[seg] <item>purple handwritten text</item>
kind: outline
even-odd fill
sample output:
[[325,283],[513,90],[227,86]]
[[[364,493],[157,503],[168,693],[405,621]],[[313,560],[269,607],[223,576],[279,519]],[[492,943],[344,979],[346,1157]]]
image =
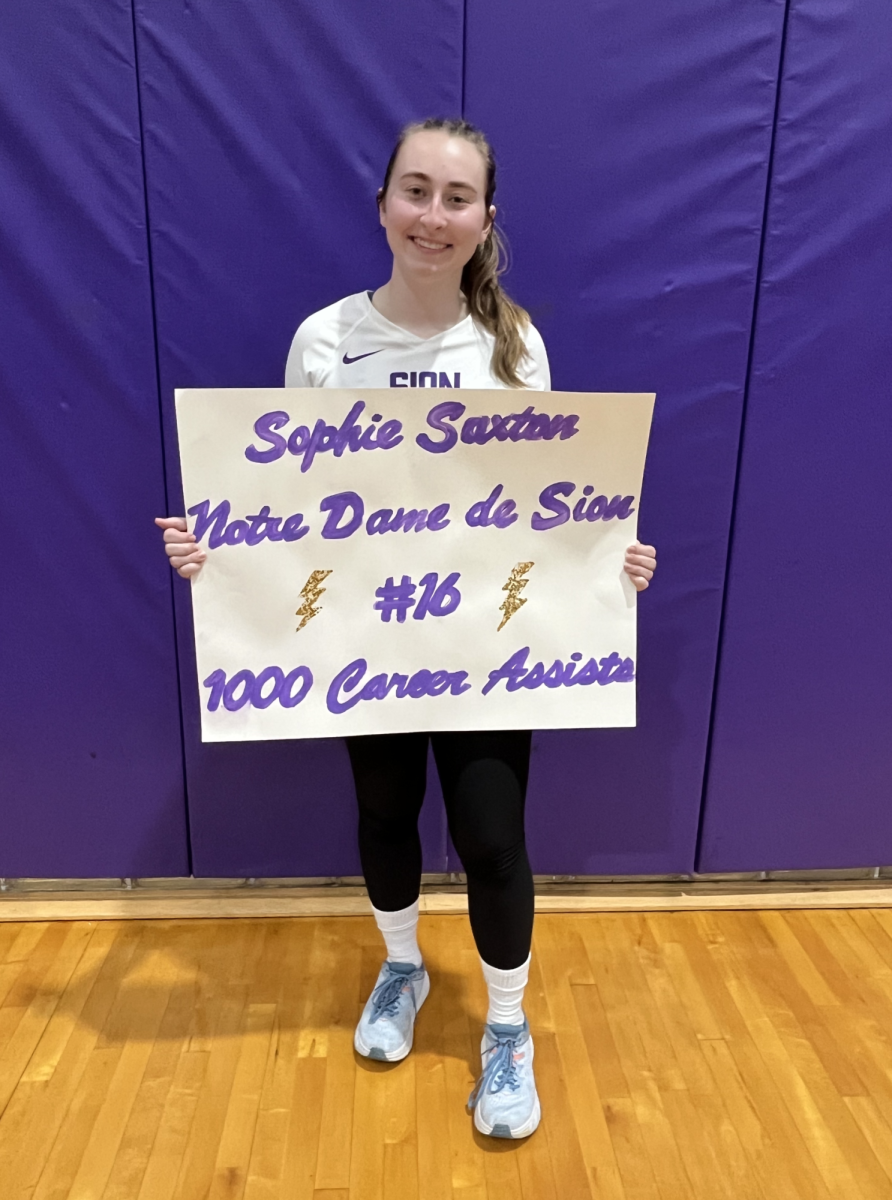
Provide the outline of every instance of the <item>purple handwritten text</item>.
[[616,495],[609,501],[606,495],[593,496],[594,487],[588,484],[582,489],[583,494],[571,510],[570,506],[557,497],[573,495],[577,486],[569,481],[561,481],[552,484],[542,490],[539,496],[539,504],[551,513],[548,517],[536,510],[531,517],[531,528],[540,531],[558,527],[570,520],[594,522],[627,519],[635,510],[632,506],[636,497]]
[[334,426],[319,417],[312,429],[304,425],[297,425],[287,438],[276,431],[287,426],[291,419],[289,414],[281,409],[263,414],[254,424],[254,432],[260,441],[267,443],[267,448],[261,449],[252,444],[245,449],[245,457],[251,462],[264,464],[276,461],[287,452],[302,459],[300,469],[302,473],[309,470],[317,454],[331,452],[336,457],[341,457],[346,450],[355,453],[362,450],[391,449],[403,441],[402,424],[397,420],[382,421],[382,414],[373,414],[369,425],[363,429],[357,422],[365,407],[364,401],[357,401],[345,417],[340,426]]
[[222,501],[211,511],[209,499],[188,509],[188,514],[196,517],[193,532],[198,543],[208,532],[208,545],[212,550],[222,545],[235,545],[243,543],[249,546],[257,545],[264,540],[294,542],[305,536],[309,529],[303,522],[303,514],[297,513],[285,518],[271,516],[269,505],[263,506],[258,513],[249,515],[244,519],[230,520],[230,504],[228,500]]
[[466,417],[459,432],[455,424],[465,413],[466,406],[456,401],[447,401],[432,407],[427,416],[427,425],[443,436],[436,440],[426,433],[417,434],[416,443],[423,449],[432,453],[445,453],[454,447],[460,438],[464,444],[484,445],[490,441],[531,441],[559,439],[566,440],[578,433],[577,423],[579,419],[577,414],[549,416],[545,413],[536,413],[531,405],[520,413],[512,413],[504,417],[498,414]]
[[[389,676],[385,673],[376,674],[360,685],[368,669],[367,660],[359,658],[349,664],[333,678],[328,690],[326,700],[328,710],[335,715],[345,713],[362,701],[382,700],[392,693],[398,698],[420,698],[426,696],[438,696],[447,692],[452,695],[459,695],[469,690],[471,686],[467,681],[467,672],[422,669],[409,676],[397,672]],[[344,698],[341,693],[353,693]]]
[[227,711],[236,712],[246,705],[265,710],[276,700],[286,709],[295,708],[306,696],[313,686],[313,676],[308,666],[298,666],[286,674],[279,666],[269,666],[255,675],[251,670],[240,670],[227,680],[226,673],[220,669],[215,670],[202,682],[210,691],[206,707],[211,712],[217,711],[222,700],[223,706]]
[[504,681],[508,692],[514,692],[522,688],[534,690],[543,685],[549,688],[568,687],[576,685],[586,686],[596,683],[602,686],[612,683],[630,682],[635,679],[633,659],[622,658],[615,651],[599,660],[591,658],[581,667],[582,653],[574,652],[567,663],[556,659],[547,669],[541,661],[528,668],[526,664],[530,651],[530,647],[523,647],[498,668],[489,672],[488,681],[481,690],[483,695],[487,695],[499,682]]

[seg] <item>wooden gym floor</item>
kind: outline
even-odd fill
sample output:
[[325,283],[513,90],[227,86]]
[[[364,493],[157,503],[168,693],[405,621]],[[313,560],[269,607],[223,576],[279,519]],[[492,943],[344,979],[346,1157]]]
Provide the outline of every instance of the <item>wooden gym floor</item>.
[[418,1021],[414,1053],[394,1066],[358,1061],[352,1050],[352,1027],[380,964],[379,940],[370,917],[0,924],[0,1194],[3,1200],[360,1200],[496,1200],[651,1200],[888,1200],[892,1195],[892,911],[864,910],[539,915],[527,1008],[535,1034],[537,1078],[544,1114],[539,1132],[523,1144],[476,1137],[463,1107],[475,1075],[484,992],[466,917],[424,916],[421,938],[435,985]]

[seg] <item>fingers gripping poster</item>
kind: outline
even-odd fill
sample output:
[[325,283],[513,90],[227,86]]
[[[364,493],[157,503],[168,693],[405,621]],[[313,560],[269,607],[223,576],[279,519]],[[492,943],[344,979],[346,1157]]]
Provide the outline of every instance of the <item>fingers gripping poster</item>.
[[635,725],[636,591],[623,570],[625,549],[636,540],[639,497],[654,399],[653,395],[461,391],[444,400],[441,390],[190,389],[177,392],[177,422],[189,527],[208,556],[192,587],[203,741],[227,741],[335,736],[405,731],[618,726]]

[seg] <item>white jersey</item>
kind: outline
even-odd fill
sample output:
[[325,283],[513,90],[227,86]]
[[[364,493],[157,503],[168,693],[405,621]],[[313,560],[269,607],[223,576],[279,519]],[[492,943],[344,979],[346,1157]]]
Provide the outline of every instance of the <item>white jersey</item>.
[[[369,292],[349,296],[307,318],[295,332],[286,366],[285,387],[367,388],[414,387],[480,389],[500,389],[506,386],[490,370],[495,338],[476,323],[470,315],[445,332],[423,339],[393,324],[374,308]],[[538,331],[529,324],[523,334],[528,353],[519,363],[518,374],[529,390],[550,390],[550,370],[544,344]]]

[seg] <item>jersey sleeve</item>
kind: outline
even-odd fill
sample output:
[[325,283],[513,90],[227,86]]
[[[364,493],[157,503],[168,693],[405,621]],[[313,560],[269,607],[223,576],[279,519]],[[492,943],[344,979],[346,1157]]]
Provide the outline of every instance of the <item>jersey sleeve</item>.
[[527,350],[527,354],[520,364],[519,373],[527,388],[533,390],[550,391],[551,387],[550,367],[544,343],[538,330],[531,323],[524,332],[524,339]]
[[335,350],[335,337],[331,321],[322,319],[324,313],[314,313],[300,325],[294,335],[288,355],[285,370],[284,386],[305,388],[321,386],[321,372]]
[[294,334],[287,358],[284,377],[284,387],[299,387],[303,388],[312,386],[309,380],[307,369],[304,360],[305,346],[299,341],[300,329]]
[[364,318],[367,305],[364,292],[345,298],[310,315],[298,328],[293,338],[286,363],[284,387],[326,387],[332,372],[340,344]]

